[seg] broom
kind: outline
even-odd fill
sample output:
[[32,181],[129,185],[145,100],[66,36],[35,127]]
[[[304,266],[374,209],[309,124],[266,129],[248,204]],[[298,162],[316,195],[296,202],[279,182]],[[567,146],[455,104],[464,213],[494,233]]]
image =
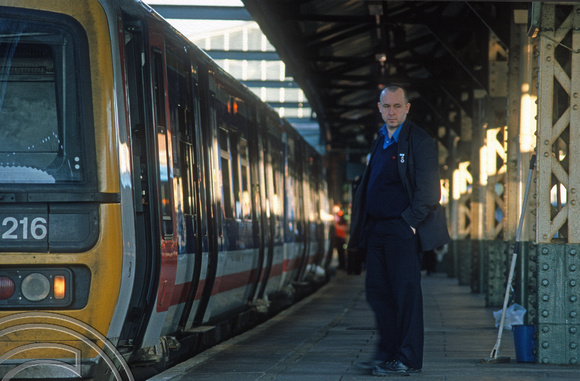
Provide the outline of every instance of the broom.
[[490,354],[490,357],[486,359],[482,359],[481,362],[485,364],[502,363],[510,363],[510,357],[500,357],[500,349],[506,311],[508,304],[513,277],[519,248],[521,233],[526,207],[528,197],[532,174],[535,165],[536,155],[532,155],[530,160],[529,171],[525,191],[522,209],[516,234],[516,241],[514,247],[508,279],[506,287],[501,318],[496,342]]

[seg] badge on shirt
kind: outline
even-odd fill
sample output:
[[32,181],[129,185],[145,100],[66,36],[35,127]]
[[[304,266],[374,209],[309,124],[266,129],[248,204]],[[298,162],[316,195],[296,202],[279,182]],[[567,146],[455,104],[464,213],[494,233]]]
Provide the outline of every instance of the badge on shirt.
[[405,154],[403,153],[399,153],[400,161],[400,163],[404,163],[405,161]]

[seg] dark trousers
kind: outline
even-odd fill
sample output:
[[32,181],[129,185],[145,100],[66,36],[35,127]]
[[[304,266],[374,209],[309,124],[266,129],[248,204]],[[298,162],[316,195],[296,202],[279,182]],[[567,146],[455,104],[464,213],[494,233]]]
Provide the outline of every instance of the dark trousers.
[[422,368],[424,336],[422,295],[421,286],[421,253],[418,252],[417,239],[406,222],[401,219],[388,220],[372,222],[368,229],[370,233],[367,248],[366,292],[367,300],[374,311],[380,338],[375,359],[384,361],[399,360],[409,367],[418,369]]

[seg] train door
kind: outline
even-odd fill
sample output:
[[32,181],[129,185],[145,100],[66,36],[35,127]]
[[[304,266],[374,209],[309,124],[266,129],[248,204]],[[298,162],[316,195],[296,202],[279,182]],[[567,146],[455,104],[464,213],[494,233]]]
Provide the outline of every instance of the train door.
[[271,182],[272,195],[271,204],[271,222],[273,252],[273,261],[270,278],[279,277],[278,283],[273,278],[271,283],[279,288],[283,287],[287,281],[287,277],[290,261],[289,261],[287,248],[285,242],[287,222],[286,207],[286,194],[285,179],[287,175],[285,171],[285,150],[281,136],[277,135],[279,124],[277,121],[270,125],[275,127],[270,130],[269,142],[271,163],[270,174],[268,177]]
[[321,190],[322,186],[322,180],[321,165],[315,154],[312,153],[309,158],[310,168],[310,182],[312,189],[313,209],[312,207],[313,219],[313,241],[316,245],[314,254],[315,256],[313,262],[318,266],[322,267],[322,264],[325,252],[324,247],[324,227],[321,214],[322,208],[322,198],[321,200],[322,192]]
[[305,254],[304,247],[304,241],[305,233],[303,227],[303,202],[302,175],[301,161],[297,147],[298,142],[294,136],[287,135],[286,146],[286,169],[287,173],[286,180],[286,237],[285,235],[289,265],[288,263],[288,269],[292,275],[293,281],[298,282],[300,278],[301,269]]
[[174,297],[174,302],[179,304],[172,313],[179,315],[174,319],[179,319],[178,330],[188,329],[188,321],[194,307],[195,297],[197,293],[201,275],[203,244],[201,230],[206,224],[206,214],[201,207],[199,181],[201,172],[198,158],[195,131],[200,129],[199,105],[198,68],[189,58],[184,50],[173,46],[168,46],[166,50],[166,63],[168,90],[169,118],[176,155],[173,160],[173,181],[175,188],[174,196],[176,204],[178,254],[177,259],[176,288],[181,296],[178,300]]
[[217,164],[219,168],[219,183],[217,188],[221,198],[221,215],[220,234],[223,244],[220,248],[211,299],[207,308],[206,319],[236,310],[247,308],[247,302],[252,299],[255,292],[256,271],[261,270],[258,246],[259,240],[255,228],[255,210],[250,177],[250,144],[251,116],[249,107],[243,100],[233,94],[217,81],[215,100],[215,119],[217,126]]
[[298,199],[297,209],[298,245],[298,252],[299,254],[298,269],[295,280],[299,282],[303,280],[307,264],[308,264],[309,242],[310,237],[308,216],[309,198],[309,190],[307,186],[308,176],[306,164],[305,153],[302,146],[303,142],[297,139],[295,142],[295,164],[297,168],[296,173],[295,192]]
[[124,62],[127,94],[126,92],[132,157],[132,177],[134,193],[136,245],[135,272],[134,284],[127,316],[120,339],[122,345],[140,346],[149,318],[154,306],[151,301],[155,299],[159,274],[159,261],[154,249],[160,245],[154,222],[156,212],[153,206],[156,192],[151,185],[150,175],[155,165],[152,156],[147,154],[154,149],[153,139],[146,131],[146,126],[151,123],[146,105],[151,103],[150,93],[146,91],[149,85],[148,76],[144,70],[146,66],[145,44],[146,40],[141,23],[124,17]]
[[206,315],[216,279],[219,252],[223,244],[223,234],[221,216],[221,199],[218,192],[219,186],[219,150],[217,143],[216,113],[215,109],[216,105],[215,97],[216,87],[215,79],[204,70],[199,79],[201,96],[200,101],[201,128],[196,130],[199,166],[201,173],[199,180],[200,194],[200,207],[205,210],[205,215],[200,232],[203,243],[203,257],[201,271],[200,286],[197,291],[195,298],[198,304],[191,322],[192,326],[198,326],[206,322]]
[[[242,183],[243,191],[248,195],[250,206],[249,216],[252,224],[253,246],[256,248],[252,251],[257,254],[254,260],[254,270],[249,280],[250,286],[247,292],[247,299],[248,303],[252,303],[257,295],[260,282],[267,283],[267,278],[263,276],[268,269],[263,266],[266,262],[265,253],[265,249],[267,236],[265,230],[266,223],[265,218],[267,196],[264,184],[265,183],[263,166],[264,164],[263,141],[262,127],[259,120],[259,115],[254,109],[253,111],[247,131],[247,141],[240,145],[240,152],[242,167],[242,177],[247,178],[242,182],[247,182],[247,187]],[[243,160],[244,155],[248,161]]]
[[[156,221],[158,226],[157,234],[160,241],[159,253],[161,257],[160,274],[155,311],[161,313],[168,311],[170,306],[176,278],[176,267],[177,263],[174,218],[173,209],[174,211],[173,183],[174,177],[172,136],[173,132],[169,128],[167,113],[166,84],[164,41],[162,37],[156,42],[152,37],[158,37],[155,33],[150,36],[151,45],[150,47],[153,100],[154,121],[153,126],[156,142],[155,153],[156,168],[152,173],[156,178],[156,189],[158,196],[155,201],[159,214]],[[160,317],[161,322],[165,317]]]
[[310,195],[310,204],[308,212],[309,216],[308,217],[310,227],[310,231],[309,235],[310,239],[310,258],[309,262],[313,265],[320,265],[322,253],[321,248],[321,233],[319,224],[320,220],[319,189],[318,180],[320,177],[318,173],[318,164],[314,156],[314,151],[309,147],[308,162],[308,184]]
[[[130,114],[140,114],[141,121],[131,120],[131,134],[133,154],[133,173],[135,186],[136,212],[137,249],[136,270],[139,274],[135,279],[136,288],[133,293],[129,316],[125,328],[126,339],[146,347],[156,345],[163,328],[166,315],[173,302],[172,297],[175,289],[177,258],[177,234],[175,226],[174,177],[174,145],[169,120],[167,100],[165,42],[162,25],[154,20],[149,20],[148,33],[140,30],[141,26],[127,24],[125,32],[127,52],[125,59],[128,75],[129,106]],[[137,36],[135,47],[129,48],[127,42],[129,35]],[[131,87],[131,82],[137,86]]]
[[270,272],[268,276],[270,279],[266,292],[270,292],[277,291],[287,283],[287,276],[291,262],[289,258],[288,248],[284,241],[287,236],[285,229],[288,225],[287,214],[285,213],[287,201],[285,186],[286,172],[284,144],[283,144],[279,129],[279,119],[268,119],[269,130],[267,142],[266,161],[266,178],[268,186],[271,191],[270,206],[270,230],[271,240],[268,247],[268,253],[272,250],[272,265],[268,267]]
[[260,233],[260,248],[263,252],[264,262],[262,278],[257,295],[257,299],[263,299],[268,281],[272,273],[272,269],[274,256],[274,244],[273,240],[274,232],[274,215],[273,211],[272,172],[270,140],[269,128],[271,119],[260,113],[258,117],[259,123],[258,129],[257,150],[257,166],[256,170],[258,189],[256,193],[257,201],[260,205],[261,212],[259,217],[261,226]]

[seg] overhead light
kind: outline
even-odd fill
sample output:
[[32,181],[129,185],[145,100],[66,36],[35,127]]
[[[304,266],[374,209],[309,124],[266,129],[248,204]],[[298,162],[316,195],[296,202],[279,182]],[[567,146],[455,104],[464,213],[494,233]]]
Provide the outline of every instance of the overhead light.
[[379,53],[375,55],[375,59],[379,62],[385,62],[387,61],[387,57],[385,53]]

